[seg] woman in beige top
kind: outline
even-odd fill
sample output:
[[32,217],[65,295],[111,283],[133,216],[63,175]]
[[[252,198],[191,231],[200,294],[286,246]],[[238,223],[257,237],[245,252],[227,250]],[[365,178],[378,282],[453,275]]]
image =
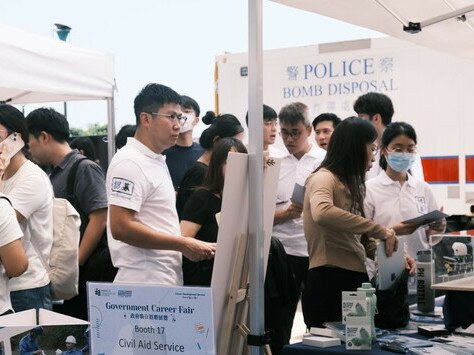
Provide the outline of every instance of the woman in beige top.
[[341,291],[354,291],[364,282],[369,282],[365,266],[366,253],[361,241],[361,235],[386,241],[386,253],[390,256],[397,248],[398,242],[394,231],[377,224],[371,220],[364,217],[363,204],[365,192],[365,174],[372,166],[377,149],[376,140],[377,132],[370,122],[351,116],[338,125],[331,138],[325,159],[320,166],[307,180],[303,211],[304,231],[308,243],[309,267],[306,286],[302,298],[305,323],[309,327],[322,326],[325,321],[341,321]]

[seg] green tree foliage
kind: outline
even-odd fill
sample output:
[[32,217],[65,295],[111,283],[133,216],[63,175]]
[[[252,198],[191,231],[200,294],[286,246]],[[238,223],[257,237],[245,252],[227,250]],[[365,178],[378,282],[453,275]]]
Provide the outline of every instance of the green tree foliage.
[[86,136],[107,135],[107,124],[94,123],[89,125],[88,125],[87,129],[75,128],[74,127],[70,128],[70,133],[71,137],[84,136]]

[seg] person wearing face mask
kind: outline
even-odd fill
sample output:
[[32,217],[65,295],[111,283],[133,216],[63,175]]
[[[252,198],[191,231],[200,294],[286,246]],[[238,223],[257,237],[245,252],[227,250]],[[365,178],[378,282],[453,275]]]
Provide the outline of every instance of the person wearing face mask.
[[[438,209],[438,206],[430,187],[427,183],[416,178],[409,172],[416,159],[417,151],[417,138],[415,130],[410,124],[403,122],[395,122],[387,126],[382,136],[381,143],[380,166],[382,170],[378,176],[368,181],[366,195],[364,202],[364,210],[367,217],[384,226],[393,228],[398,236],[405,235],[407,260],[414,274],[414,262],[411,257],[416,255],[417,251],[429,249],[429,235],[436,233],[445,232],[446,220],[437,221],[427,226],[400,223],[402,221],[414,218]],[[414,279],[410,279],[409,287],[410,293],[415,291]]]
[[[388,96],[381,93],[374,92],[370,92],[359,97],[355,102],[353,106],[355,112],[357,113],[359,117],[372,123],[377,132],[377,144],[380,145],[381,138],[386,128],[392,121],[392,117],[394,114],[394,108],[391,100]],[[415,158],[416,158],[410,169],[411,175],[423,181],[424,179],[423,169],[420,156],[416,153]],[[367,173],[366,180],[369,180],[375,177],[379,174],[381,169],[379,164],[373,164],[372,168]],[[380,152],[379,150],[376,156],[376,161],[379,161],[380,157]]]
[[181,127],[177,142],[174,146],[164,151],[163,153],[166,157],[166,163],[168,167],[175,191],[177,191],[183,177],[187,170],[192,167],[197,160],[205,152],[201,145],[193,141],[193,129],[199,123],[200,108],[197,102],[189,96],[182,95],[180,104],[183,116],[187,119]]

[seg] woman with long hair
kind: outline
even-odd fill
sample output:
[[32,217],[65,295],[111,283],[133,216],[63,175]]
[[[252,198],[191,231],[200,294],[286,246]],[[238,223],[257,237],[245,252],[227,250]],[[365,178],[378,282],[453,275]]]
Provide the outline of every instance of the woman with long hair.
[[[247,153],[247,150],[241,141],[235,138],[223,138],[216,145],[212,154],[203,184],[192,193],[184,207],[180,224],[182,236],[195,238],[203,241],[215,243],[217,240],[218,226],[216,219],[216,214],[220,212],[224,185],[227,157],[229,152]],[[183,256],[183,277],[184,285],[210,286],[214,259],[196,262],[193,262]]]
[[195,165],[188,170],[184,175],[179,185],[176,204],[178,215],[181,220],[181,215],[186,202],[197,186],[202,184],[208,168],[210,161],[214,145],[222,138],[233,137],[237,139],[242,140],[244,136],[244,129],[238,119],[233,114],[225,114],[216,116],[214,112],[208,111],[202,119],[202,122],[210,126],[202,132],[199,141],[200,145],[206,150],[196,162]]
[[302,300],[305,323],[309,327],[322,326],[325,321],[341,321],[341,291],[354,291],[364,282],[369,282],[365,265],[366,253],[360,236],[384,240],[386,253],[390,256],[397,249],[398,241],[394,231],[377,224],[364,216],[363,204],[365,192],[365,174],[372,166],[377,148],[376,144],[377,132],[371,123],[355,117],[350,117],[342,121],[335,130],[330,140],[326,156],[320,166],[307,180],[303,211],[303,219],[305,234],[308,243],[309,267],[306,286]]

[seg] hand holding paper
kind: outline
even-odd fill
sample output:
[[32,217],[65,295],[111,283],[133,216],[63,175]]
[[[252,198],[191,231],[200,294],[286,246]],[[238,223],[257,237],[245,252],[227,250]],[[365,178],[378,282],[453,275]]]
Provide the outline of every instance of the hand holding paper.
[[401,222],[404,224],[409,224],[421,226],[422,225],[430,224],[430,223],[442,220],[447,217],[448,217],[448,215],[443,213],[444,212],[437,210],[435,210],[428,213],[418,217]]
[[291,199],[290,200],[294,203],[299,205],[303,205],[305,192],[305,187],[297,183],[294,186],[294,188]]

